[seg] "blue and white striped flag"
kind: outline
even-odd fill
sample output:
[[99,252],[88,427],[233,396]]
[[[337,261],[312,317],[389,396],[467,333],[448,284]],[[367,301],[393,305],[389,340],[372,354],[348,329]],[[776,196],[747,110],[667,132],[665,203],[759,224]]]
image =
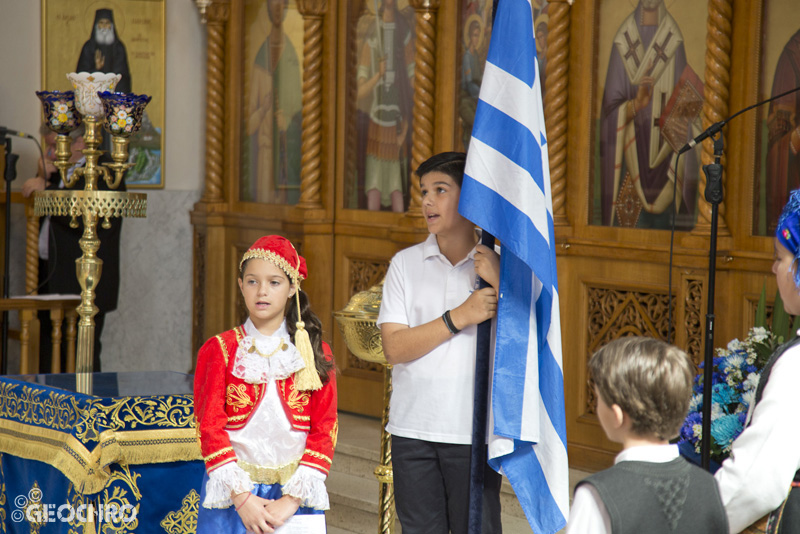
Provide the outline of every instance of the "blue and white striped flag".
[[530,0],[499,0],[468,153],[459,209],[462,215],[498,238],[502,244],[500,292],[492,382],[490,464],[508,477],[535,534],[558,532],[567,522],[569,501],[568,470],[560,323],[551,190],[542,101]]

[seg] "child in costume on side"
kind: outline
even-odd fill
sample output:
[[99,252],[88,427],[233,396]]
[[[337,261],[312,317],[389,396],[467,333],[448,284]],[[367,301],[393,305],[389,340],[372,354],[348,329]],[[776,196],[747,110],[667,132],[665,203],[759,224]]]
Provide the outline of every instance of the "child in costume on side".
[[614,466],[584,479],[576,487],[567,528],[567,534],[613,534],[663,533],[702,534],[727,532],[728,525],[717,486],[712,475],[680,457],[678,447],[668,441],[677,436],[688,411],[695,366],[683,351],[660,340],[640,337],[626,337],[612,341],[593,355],[589,363],[589,370],[594,383],[598,419],[608,439],[623,444],[623,451],[616,456]]
[[[754,400],[751,404],[744,429],[733,443],[730,456],[715,474],[729,521],[731,532],[739,532],[755,522],[759,525],[747,532],[764,532],[782,534],[800,533],[800,430],[797,417],[800,412],[800,396],[797,392],[800,373],[800,338],[778,348],[770,358],[761,375]],[[775,258],[772,268],[786,312],[792,315],[800,315],[800,269],[797,262],[800,257],[800,190],[794,190],[778,221],[774,246]]]
[[199,351],[195,381],[195,411],[206,470],[201,491],[201,505],[198,518],[198,533],[270,533],[295,514],[321,514],[330,507],[325,482],[331,463],[338,429],[336,408],[337,400],[334,363],[330,347],[321,340],[321,323],[310,309],[306,294],[300,290],[300,282],[308,276],[305,260],[297,253],[290,241],[280,236],[265,236],[256,241],[242,257],[238,282],[249,313],[245,324],[209,339]]

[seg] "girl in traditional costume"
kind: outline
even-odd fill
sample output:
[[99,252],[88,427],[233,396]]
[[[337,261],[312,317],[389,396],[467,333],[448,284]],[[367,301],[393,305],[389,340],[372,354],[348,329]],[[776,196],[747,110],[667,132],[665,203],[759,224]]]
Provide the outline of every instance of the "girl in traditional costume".
[[337,437],[337,399],[334,364],[330,347],[321,340],[321,323],[310,309],[306,294],[300,290],[300,282],[307,277],[306,263],[287,239],[279,236],[265,236],[256,241],[242,257],[238,282],[249,313],[245,324],[210,338],[199,351],[194,385],[196,418],[206,470],[201,490],[197,533],[271,533],[295,514],[321,514],[330,506],[325,484]]
[[[739,532],[755,522],[746,532],[767,532],[773,534],[800,534],[800,425],[797,418],[800,413],[800,397],[797,393],[797,382],[800,375],[800,337],[779,347],[770,358],[761,375],[744,430],[733,443],[731,454],[715,474],[728,518],[731,532]],[[786,313],[800,316],[800,190],[794,190],[781,215],[776,230],[774,272]]]

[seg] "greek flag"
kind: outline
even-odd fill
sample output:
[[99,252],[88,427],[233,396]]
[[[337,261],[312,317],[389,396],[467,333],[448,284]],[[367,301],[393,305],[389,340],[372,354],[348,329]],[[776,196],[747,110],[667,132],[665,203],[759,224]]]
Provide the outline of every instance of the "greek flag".
[[459,207],[459,213],[498,238],[502,245],[500,283],[490,416],[489,464],[508,478],[535,533],[553,533],[565,527],[569,503],[568,470],[560,323],[551,190],[542,101],[530,0],[499,0],[469,148]]

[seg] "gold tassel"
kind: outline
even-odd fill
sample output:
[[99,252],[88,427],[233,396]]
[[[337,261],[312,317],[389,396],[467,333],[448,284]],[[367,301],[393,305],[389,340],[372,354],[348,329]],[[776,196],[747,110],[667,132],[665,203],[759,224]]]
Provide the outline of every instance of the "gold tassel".
[[[296,325],[297,329],[294,336],[294,343],[301,356],[304,363],[305,367],[295,373],[294,381],[295,389],[299,391],[314,391],[322,388],[322,382],[316,369],[314,353],[308,333],[305,329],[305,323],[301,320],[297,320]],[[298,311],[298,319],[302,319],[299,298],[299,285],[295,292]]]
[[316,369],[313,349],[310,340],[308,333],[305,329],[303,321],[298,321],[294,339],[294,343],[301,356],[304,363],[305,367],[295,373],[295,386],[296,390],[305,391],[312,391],[321,389],[322,385],[319,375]]

